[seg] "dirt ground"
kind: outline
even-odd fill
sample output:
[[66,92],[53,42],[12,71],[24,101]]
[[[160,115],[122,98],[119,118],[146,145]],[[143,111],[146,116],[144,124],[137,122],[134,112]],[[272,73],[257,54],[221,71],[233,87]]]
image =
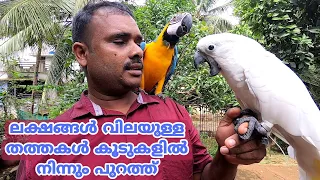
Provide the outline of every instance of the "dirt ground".
[[260,164],[255,164],[251,165],[245,166],[240,166],[236,178],[236,180],[298,180],[299,178],[298,171],[298,167],[295,165],[280,165]]
[[258,164],[247,165],[243,165],[239,166],[238,172],[236,178],[236,180],[298,180],[299,178],[298,167],[296,161],[293,160],[283,155],[268,155],[263,161]]

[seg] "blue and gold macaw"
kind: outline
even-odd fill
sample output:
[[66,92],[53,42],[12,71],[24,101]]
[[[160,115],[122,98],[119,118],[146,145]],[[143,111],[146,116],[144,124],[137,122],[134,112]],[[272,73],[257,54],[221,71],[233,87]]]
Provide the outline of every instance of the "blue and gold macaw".
[[187,13],[182,13],[174,16],[166,25],[155,41],[147,44],[143,43],[139,46],[144,50],[143,65],[143,73],[140,88],[150,94],[161,95],[164,88],[167,83],[170,79],[174,72],[178,62],[178,49],[176,45],[181,37],[190,32],[192,25],[192,18],[191,14]]

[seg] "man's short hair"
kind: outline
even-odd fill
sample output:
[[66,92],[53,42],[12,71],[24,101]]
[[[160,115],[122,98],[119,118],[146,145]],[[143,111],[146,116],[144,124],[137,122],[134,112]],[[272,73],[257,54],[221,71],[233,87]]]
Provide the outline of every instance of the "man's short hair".
[[85,42],[89,39],[87,39],[88,35],[87,26],[90,22],[95,11],[101,8],[106,8],[109,12],[109,13],[121,15],[128,15],[134,18],[132,11],[125,5],[121,3],[117,2],[101,1],[102,2],[94,3],[89,3],[81,10],[74,16],[72,26],[72,36],[73,42],[83,42],[87,44],[87,46],[89,42]]

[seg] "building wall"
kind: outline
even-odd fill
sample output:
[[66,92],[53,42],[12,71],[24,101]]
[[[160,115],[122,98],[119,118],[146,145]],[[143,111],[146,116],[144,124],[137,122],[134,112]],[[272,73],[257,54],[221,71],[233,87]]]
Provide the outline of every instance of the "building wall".
[[[23,50],[18,52],[15,52],[9,59],[13,60],[17,60],[18,66],[16,70],[20,72],[23,77],[21,78],[24,79],[31,79],[33,78],[33,74],[36,62],[36,57],[37,49],[28,47]],[[41,56],[41,60],[39,66],[39,80],[41,80],[45,81],[47,77],[47,73],[54,55],[54,49],[51,47],[44,45],[43,48]],[[3,63],[4,62],[0,62],[0,81],[7,80],[11,80],[12,76],[11,78],[6,71],[6,69]]]

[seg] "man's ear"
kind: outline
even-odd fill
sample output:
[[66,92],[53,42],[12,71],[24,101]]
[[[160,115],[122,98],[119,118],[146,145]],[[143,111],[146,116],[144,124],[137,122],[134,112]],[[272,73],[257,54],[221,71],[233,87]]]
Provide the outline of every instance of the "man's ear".
[[82,67],[86,67],[87,65],[87,58],[89,50],[86,44],[78,42],[75,42],[72,47],[72,50],[75,55],[76,58],[78,62]]

